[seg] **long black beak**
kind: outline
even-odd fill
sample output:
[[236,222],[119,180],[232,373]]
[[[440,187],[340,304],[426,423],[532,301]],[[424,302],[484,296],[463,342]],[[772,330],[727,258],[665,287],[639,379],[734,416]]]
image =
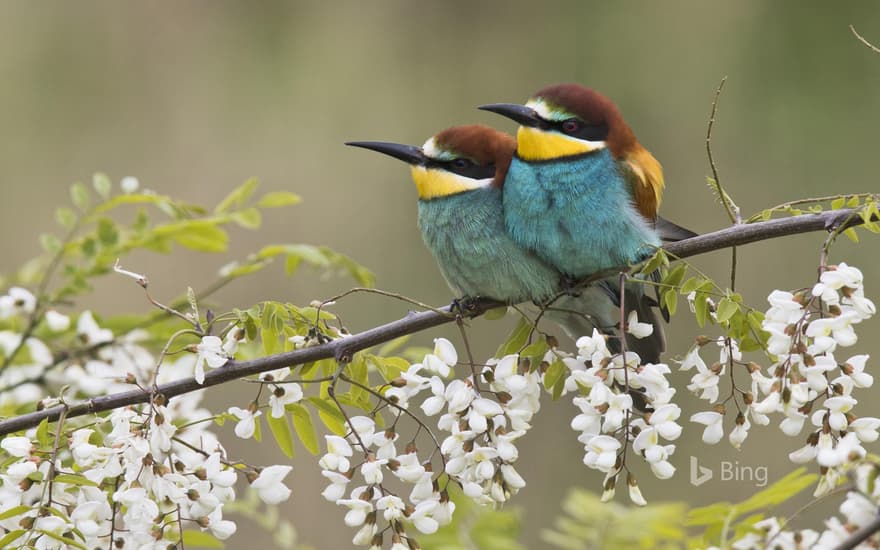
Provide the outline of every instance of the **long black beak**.
[[426,162],[426,158],[421,148],[414,146],[388,142],[364,141],[345,142],[346,145],[368,149],[388,155],[412,165],[421,165]]
[[490,104],[479,106],[478,109],[496,113],[511,119],[525,126],[535,127],[543,122],[535,110],[523,105],[504,103],[498,103],[496,104]]

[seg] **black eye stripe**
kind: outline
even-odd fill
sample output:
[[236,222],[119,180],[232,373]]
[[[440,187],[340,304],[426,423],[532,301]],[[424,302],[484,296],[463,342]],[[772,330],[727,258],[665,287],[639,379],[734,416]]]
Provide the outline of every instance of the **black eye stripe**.
[[[607,139],[609,130],[606,124],[589,124],[579,119],[572,118],[560,121],[544,121],[538,127],[543,130],[554,130],[560,133],[580,139],[591,141],[603,141]],[[573,132],[564,130],[563,125],[570,121],[574,121],[579,124],[579,128]]]
[[456,166],[456,161],[461,159],[454,159],[449,161],[429,160],[426,164],[426,168],[435,168],[450,172],[469,178],[477,180],[491,178],[495,176],[495,164],[484,165],[478,164],[468,161],[467,165],[463,166]]

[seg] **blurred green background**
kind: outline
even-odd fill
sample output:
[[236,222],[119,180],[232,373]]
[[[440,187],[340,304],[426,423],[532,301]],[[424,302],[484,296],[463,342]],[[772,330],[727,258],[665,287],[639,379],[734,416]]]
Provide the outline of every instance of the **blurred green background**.
[[[289,189],[304,196],[305,205],[268,215],[262,232],[236,234],[225,258],[178,252],[169,258],[140,253],[125,266],[148,274],[157,298],[211,282],[219,266],[269,242],[305,242],[328,245],[369,265],[378,275],[378,286],[430,303],[447,303],[451,296],[422,243],[415,224],[415,193],[404,166],[382,156],[344,147],[344,140],[373,139],[417,143],[450,124],[482,122],[512,131],[513,123],[473,108],[486,102],[521,101],[549,82],[576,81],[595,87],[615,100],[644,145],[664,164],[668,188],[662,209],[664,216],[702,233],[724,226],[727,219],[706,186],[705,133],[713,93],[723,75],[728,75],[712,143],[722,181],[747,214],[790,199],[850,192],[877,191],[878,125],[880,121],[880,57],[856,41],[847,28],[852,22],[867,37],[880,44],[880,6],[876,2],[720,1],[613,2],[356,2],[209,2],[84,1],[73,3],[7,1],[0,4],[0,232],[4,237],[1,271],[7,272],[38,252],[37,235],[53,228],[54,207],[67,201],[67,185],[100,169],[115,178],[136,175],[145,187],[209,205],[251,175],[260,177],[266,189]],[[569,403],[547,401],[531,434],[524,440],[518,467],[530,483],[512,504],[525,508],[525,541],[530,548],[544,547],[537,535],[556,513],[567,486],[600,487],[601,477],[581,464],[582,450],[568,424],[575,412]],[[743,498],[755,490],[752,483],[714,480],[697,489],[687,483],[688,456],[700,454],[702,464],[716,469],[722,458],[752,467],[766,465],[773,480],[792,469],[784,456],[804,441],[782,437],[777,427],[754,428],[741,453],[724,444],[706,449],[692,425],[673,456],[680,473],[671,481],[657,482],[644,467],[640,479],[647,499],[682,499],[693,504]],[[763,308],[770,289],[806,286],[813,281],[823,235],[811,234],[741,248],[738,285],[749,302]],[[341,526],[343,511],[318,496],[324,484],[315,461],[301,452],[289,481],[295,492],[285,510],[304,540],[321,549],[347,546],[354,531]],[[303,275],[285,280],[280,266],[224,290],[215,300],[219,310],[270,299],[306,302],[347,289],[350,280]],[[385,299],[354,296],[336,307],[353,331],[401,316],[407,307]],[[106,315],[149,308],[138,288],[112,276],[83,305]],[[864,270],[869,295],[880,303],[879,241],[864,236],[862,245],[839,244],[831,260],[852,262]],[[508,324],[474,320],[470,337],[481,357],[495,350]],[[698,331],[684,312],[669,326],[669,358],[684,354]],[[252,389],[238,387],[215,391],[208,398],[216,409],[248,402]],[[271,444],[232,446],[253,464],[280,461]],[[877,320],[862,326],[857,351],[880,357]],[[728,272],[729,252],[698,258],[697,265],[721,279]],[[269,536],[242,521],[237,546],[249,536],[254,547],[271,547]],[[860,414],[880,413],[870,390],[861,392]],[[703,406],[681,393],[685,418]],[[455,332],[440,330],[414,340],[428,344],[431,337]],[[682,391],[688,376],[674,377]],[[834,505],[811,517],[828,516]]]

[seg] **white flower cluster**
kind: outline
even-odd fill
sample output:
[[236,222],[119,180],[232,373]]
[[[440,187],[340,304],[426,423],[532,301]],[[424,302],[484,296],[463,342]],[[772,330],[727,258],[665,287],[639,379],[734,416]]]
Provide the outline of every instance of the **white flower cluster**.
[[[668,460],[675,450],[675,445],[662,441],[673,441],[680,436],[682,429],[676,422],[682,410],[670,401],[675,393],[666,376],[671,372],[666,364],[641,364],[641,358],[635,352],[626,352],[624,361],[623,354],[612,354],[607,348],[605,335],[594,329],[593,335],[577,339],[578,357],[564,357],[563,361],[571,372],[565,382],[565,391],[579,391],[580,395],[573,398],[573,404],[581,411],[571,422],[572,429],[579,432],[578,440],[583,444],[586,452],[583,461],[588,467],[601,471],[606,475],[602,500],[608,500],[613,497],[619,475],[624,468],[625,445],[630,445],[649,465],[655,476],[665,480],[673,476],[675,469]],[[628,475],[627,483],[631,500],[640,506],[646,504],[633,475]],[[650,335],[652,330],[647,330],[631,315],[628,323],[631,333],[639,337]],[[626,388],[638,394],[650,411],[640,415],[634,408],[633,398]]]
[[[274,418],[282,418],[286,413],[286,406],[301,401],[305,395],[301,385],[295,382],[283,383],[291,373],[290,366],[285,368],[265,372],[260,375],[260,379],[272,388],[272,392],[269,398],[270,415]],[[256,431],[257,418],[263,414],[253,402],[246,410],[236,406],[229,407],[227,412],[238,420],[235,427],[234,432],[238,437],[246,439],[253,437]]]
[[[0,527],[20,534],[14,544],[43,549],[69,547],[65,538],[86,547],[165,548],[180,537],[184,529],[200,528],[223,540],[235,533],[236,523],[223,518],[223,506],[234,498],[237,471],[229,465],[223,448],[210,429],[211,413],[201,407],[202,392],[193,392],[167,402],[160,395],[149,405],[117,409],[105,418],[72,419],[49,425],[64,432],[39,442],[36,428],[16,436],[6,436],[1,442],[0,509],[19,513],[5,514]],[[79,315],[72,334],[83,351],[58,360],[45,343],[31,335],[22,344],[22,335],[10,330],[0,332],[0,350],[7,358],[21,347],[25,352],[0,374],[0,400],[9,409],[42,400],[46,390],[40,383],[67,387],[66,400],[131,390],[135,383],[145,387],[193,376],[201,363],[210,364],[216,337],[206,336],[198,347],[198,356],[186,355],[157,367],[157,359],[139,343],[147,334],[137,331],[119,336],[100,326],[88,310]],[[250,487],[268,504],[285,500],[291,492],[281,483],[291,466],[273,466],[246,471]],[[0,299],[0,315],[11,326],[35,312],[34,297],[24,289],[13,289]],[[51,310],[40,320],[52,333],[70,330],[70,318]],[[224,361],[233,354],[242,334],[236,333],[220,350]]]
[[[783,415],[778,427],[788,436],[799,436],[808,420],[813,427],[805,446],[789,455],[792,462],[801,463],[816,460],[821,467],[835,467],[867,453],[861,443],[877,441],[880,419],[869,417],[858,418],[851,412],[857,401],[852,394],[854,389],[871,387],[874,378],[864,370],[868,355],[854,355],[840,362],[835,356],[841,349],[855,345],[857,338],[854,327],[876,313],[875,305],[864,296],[862,272],[856,268],[842,263],[827,269],[811,291],[794,293],[775,290],[767,297],[770,305],[761,326],[769,333],[768,352],[773,363],[765,369],[753,363],[746,365],[751,378],[750,391],[742,394],[743,404],[729,437],[731,444],[738,448],[746,437],[752,421],[767,426],[773,413]],[[699,354],[702,345],[695,346],[681,364],[682,370],[698,369],[687,388],[713,404],[719,397],[718,382],[730,364],[744,364],[735,341],[720,338],[716,341],[721,348],[719,362],[708,368]],[[702,439],[707,443],[716,443],[723,438],[723,406],[715,410],[697,413],[690,420],[706,425]],[[828,487],[828,478],[819,487],[820,492]]]
[[[223,519],[223,506],[235,497],[236,471],[225,463],[225,452],[213,433],[207,430],[208,422],[190,423],[183,430],[176,426],[187,420],[203,417],[206,411],[198,408],[199,394],[189,394],[188,399],[175,399],[173,405],[146,406],[141,412],[130,408],[117,409],[95,428],[81,428],[73,431],[55,460],[56,473],[77,473],[86,481],[79,483],[72,478],[53,482],[51,507],[59,513],[43,517],[37,505],[46,494],[45,480],[50,479],[51,460],[44,453],[38,453],[30,435],[5,438],[0,445],[7,454],[18,459],[1,474],[0,508],[7,510],[23,505],[30,507],[27,511],[0,521],[0,526],[10,530],[31,526],[27,540],[37,548],[62,548],[65,544],[45,533],[71,537],[74,528],[83,536],[81,543],[88,547],[107,547],[113,544],[134,548],[166,548],[172,535],[184,528],[180,521],[208,530],[218,539],[226,539],[236,531],[236,523]],[[289,491],[280,481],[290,470],[290,466],[269,466],[252,478],[251,486],[266,503],[277,503],[287,498]],[[62,510],[73,510],[68,517]],[[110,432],[101,431],[106,424]]]
[[[875,481],[880,471],[880,465],[867,461],[852,466],[851,472],[854,478],[853,488],[846,495],[839,508],[842,517],[831,517],[825,521],[825,528],[822,532],[811,529],[797,531],[785,530],[785,524],[775,517],[765,519],[755,524],[753,530],[741,538],[732,542],[730,547],[736,550],[749,550],[755,548],[773,548],[797,550],[803,548],[809,548],[813,550],[831,550],[842,547],[845,542],[850,543],[854,532],[873,523],[877,517],[877,510],[880,505],[880,486]],[[867,550],[875,548],[880,544],[880,535],[875,533],[853,548]],[[718,550],[714,546],[708,550]]]
[[[539,409],[540,375],[520,368],[517,355],[509,355],[499,360],[490,360],[476,381],[472,377],[445,381],[458,361],[457,351],[447,339],[437,338],[433,353],[426,355],[421,363],[413,364],[385,392],[398,419],[409,412],[409,404],[429,391],[419,407],[428,416],[440,415],[437,428],[449,435],[427,456],[420,456],[413,439],[400,454],[396,446],[398,435],[394,429],[380,430],[372,419],[362,416],[349,419],[350,432],[347,437],[326,436],[327,452],[319,461],[330,484],[322,494],[325,498],[349,509],[344,519],[347,525],[360,528],[352,540],[355,545],[382,546],[382,531],[377,524],[380,518],[391,524],[392,548],[404,548],[402,540],[414,547],[415,539],[406,536],[406,524],[428,535],[451,521],[455,506],[437,480],[445,472],[449,481],[461,485],[464,494],[481,504],[503,503],[526,484],[512,464],[519,458],[515,442],[529,430],[532,417]],[[393,492],[387,485],[389,478],[412,487],[404,498],[404,491]],[[435,472],[431,460],[437,451],[441,453],[442,469]],[[359,464],[351,465],[355,449],[364,453],[364,459]],[[356,476],[364,482],[349,491],[347,486]]]

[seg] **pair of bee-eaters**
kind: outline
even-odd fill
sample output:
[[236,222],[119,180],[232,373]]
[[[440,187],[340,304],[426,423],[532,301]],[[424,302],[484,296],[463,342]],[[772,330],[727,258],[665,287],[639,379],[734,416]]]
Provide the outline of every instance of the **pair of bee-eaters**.
[[[490,104],[479,108],[506,116],[520,124],[516,138],[482,125],[452,127],[432,137],[421,147],[383,142],[351,142],[347,144],[384,153],[410,164],[418,193],[418,220],[422,235],[452,290],[460,297],[487,297],[511,304],[527,301],[543,304],[557,297],[545,314],[562,326],[571,337],[591,334],[593,326],[611,337],[621,321],[619,278],[612,277],[571,293],[570,282],[646,259],[664,240],[681,240],[695,234],[657,216],[664,184],[661,165],[638,141],[613,102],[597,92],[576,84],[560,84],[540,89],[526,104]],[[652,335],[643,339],[627,338],[627,348],[638,353],[644,362],[658,362],[666,341],[652,308],[657,303],[646,296],[641,284],[633,283],[624,288],[624,307],[655,327]],[[619,349],[619,344],[612,338],[608,348]]]

